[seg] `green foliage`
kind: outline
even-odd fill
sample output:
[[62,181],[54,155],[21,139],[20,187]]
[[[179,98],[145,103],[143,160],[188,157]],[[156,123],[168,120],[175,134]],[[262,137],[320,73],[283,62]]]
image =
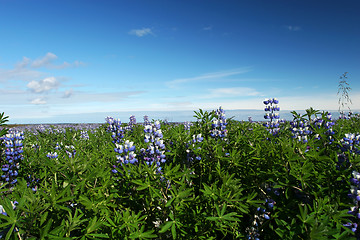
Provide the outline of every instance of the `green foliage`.
[[[4,127],[6,122],[8,121],[8,116],[4,116],[4,112],[0,114],[0,127]],[[0,137],[5,135],[6,133],[7,135],[8,129],[4,128],[3,128],[0,131]]]
[[[346,152],[349,163],[347,168],[338,168],[338,154],[344,133],[359,132],[359,119],[339,120],[333,128],[332,141],[330,145],[325,124],[318,125],[312,120],[316,117],[327,122],[327,114],[309,108],[304,116],[294,112],[295,119],[310,121],[313,131],[306,144],[292,138],[289,123],[281,123],[279,135],[273,136],[260,123],[229,120],[226,127],[228,136],[214,139],[210,134],[215,113],[200,110],[194,114],[198,119],[188,131],[181,125],[161,125],[166,149],[166,161],[159,174],[155,165],[139,164],[118,166],[116,175],[111,171],[116,160],[111,134],[105,130],[106,126],[88,132],[89,140],[83,140],[79,130],[66,129],[62,131],[25,132],[23,159],[19,172],[18,183],[11,191],[1,190],[0,203],[7,215],[0,214],[0,229],[4,230],[5,239],[245,239],[252,233],[251,227],[254,221],[259,221],[258,231],[262,239],[350,239],[353,235],[352,231],[342,226],[351,219],[347,213],[352,201],[347,197],[350,187],[349,179],[353,169],[359,171],[360,157]],[[142,147],[146,147],[142,125],[137,125],[131,130],[126,130],[124,139],[133,141],[138,153]],[[65,150],[71,145],[77,150],[75,156],[69,157]],[[49,159],[46,154],[57,151],[59,157]],[[194,137],[201,134],[203,141],[193,142]],[[202,157],[189,159],[189,155]],[[37,191],[31,189],[36,185]],[[58,145],[61,149],[55,150]]]

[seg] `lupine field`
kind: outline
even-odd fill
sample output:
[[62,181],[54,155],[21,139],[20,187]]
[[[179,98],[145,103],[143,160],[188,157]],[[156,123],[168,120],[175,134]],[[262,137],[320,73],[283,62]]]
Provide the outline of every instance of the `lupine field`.
[[333,119],[331,113],[308,109],[303,116],[293,112],[294,119],[290,121],[280,120],[281,114],[278,99],[264,100],[265,113],[263,122],[238,121],[228,118],[222,108],[210,112],[199,110],[194,113],[197,121],[182,123],[173,123],[151,120],[146,116],[137,119],[133,115],[126,121],[108,117],[100,125],[20,126],[10,128],[6,125],[7,117],[0,114],[1,136],[0,175],[0,237],[6,239],[269,239],[360,239],[360,208],[360,166],[359,149],[360,116],[356,114],[343,115],[338,119]]

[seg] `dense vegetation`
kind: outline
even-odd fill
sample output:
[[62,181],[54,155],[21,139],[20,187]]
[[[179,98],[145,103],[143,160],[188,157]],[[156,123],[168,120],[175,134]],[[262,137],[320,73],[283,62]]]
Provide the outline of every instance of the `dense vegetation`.
[[[7,239],[269,239],[344,239],[359,238],[360,230],[356,227],[359,222],[360,178],[359,144],[360,118],[356,115],[334,121],[329,114],[310,109],[302,116],[295,113],[293,122],[279,121],[277,99],[265,100],[267,122],[241,122],[226,118],[223,109],[210,112],[200,110],[194,114],[199,121],[182,124],[172,124],[144,119],[144,123],[138,124],[133,116],[127,124],[108,117],[105,124],[93,129],[65,127],[33,128],[23,132],[13,129],[1,132],[3,141],[1,158],[0,199],[0,235]],[[6,121],[2,114],[0,124]]]

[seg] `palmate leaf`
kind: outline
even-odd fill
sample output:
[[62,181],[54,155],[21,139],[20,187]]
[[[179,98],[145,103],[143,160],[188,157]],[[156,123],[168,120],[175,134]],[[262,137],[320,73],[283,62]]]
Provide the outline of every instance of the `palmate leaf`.
[[163,233],[171,229],[171,232],[173,239],[176,239],[178,234],[177,230],[179,230],[180,234],[182,233],[183,236],[186,236],[187,233],[186,232],[184,229],[184,224],[183,224],[176,218],[175,217],[173,213],[170,213],[169,216],[171,220],[168,221],[164,224],[159,232],[159,233]]
[[16,236],[16,238],[20,238],[19,231],[18,227],[21,226],[21,222],[23,219],[23,215],[22,217],[23,211],[20,209],[22,209],[25,203],[25,198],[20,198],[18,203],[15,206],[14,202],[9,199],[9,198],[5,197],[0,202],[6,214],[6,216],[2,214],[0,214],[0,218],[3,220],[7,220],[7,222],[0,225],[0,229],[3,229],[3,226],[7,226],[11,225],[6,235],[5,239],[10,239],[11,236]]
[[231,213],[226,214],[222,216],[222,218],[228,221],[239,221],[239,219],[235,217],[232,216],[237,216],[239,215],[235,212],[231,212]]
[[8,133],[8,129],[5,129],[5,128],[1,130],[0,133],[0,137],[7,134]]
[[[14,206],[12,202],[7,198],[0,202],[0,203],[3,207],[5,212],[6,212],[7,216],[0,214],[0,219],[2,220],[1,222],[7,221],[4,223],[0,224],[0,229],[3,229],[11,225],[10,229],[7,233],[5,239],[11,239],[9,238],[13,235],[11,234],[15,234],[14,230],[19,221],[21,217],[20,214],[21,214],[19,210],[14,210]],[[19,204],[23,205],[24,200],[21,200]]]
[[143,225],[139,231],[134,233],[130,234],[129,238],[134,239],[151,239],[159,237],[155,234],[153,234],[154,230],[151,230],[144,232],[145,228],[145,225]]
[[140,180],[132,180],[132,183],[134,183],[138,185],[140,187],[135,188],[139,191],[144,190],[144,189],[151,188],[151,184],[149,182],[145,182],[145,183]]
[[239,221],[239,219],[233,216],[237,216],[239,215],[235,212],[233,212],[226,214],[225,214],[227,206],[225,205],[227,204],[223,204],[223,206],[221,210],[220,209],[218,206],[219,205],[215,205],[218,216],[214,217],[206,217],[207,220],[214,221],[233,221]]
[[212,188],[206,184],[204,183],[203,182],[204,189],[200,189],[201,192],[203,192],[205,196],[213,198],[215,201],[218,197],[217,194],[218,196],[217,189],[216,184],[217,183],[213,184]]
[[[5,116],[4,118],[4,112],[0,114],[0,126],[4,126],[5,125],[4,123],[8,121],[8,116]],[[1,130],[0,133],[0,137],[7,134],[8,133],[8,129],[5,128]]]
[[3,229],[12,224],[11,219],[9,217],[2,214],[0,214],[1,223],[2,222],[4,222],[0,224],[0,229]]
[[87,234],[91,233],[95,231],[100,228],[103,224],[102,221],[98,221],[98,220],[96,215],[89,223],[86,229]]

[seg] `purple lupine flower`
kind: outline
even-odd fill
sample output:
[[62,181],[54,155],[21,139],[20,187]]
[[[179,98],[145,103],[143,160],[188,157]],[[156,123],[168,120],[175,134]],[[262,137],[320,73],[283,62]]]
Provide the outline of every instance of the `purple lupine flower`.
[[146,125],[150,125],[151,124],[147,115],[146,115],[142,118],[144,119],[144,123],[142,124]]
[[111,117],[107,117],[106,120],[106,121],[109,125],[108,124],[107,130],[112,133],[112,136],[111,136],[113,140],[112,142],[115,143],[122,143],[124,136],[124,130],[121,123],[120,119],[117,119],[117,120]]
[[37,183],[38,184],[40,180],[39,178],[35,178],[34,176],[28,175],[26,179],[27,179],[27,187],[31,188],[33,192],[36,192],[38,189]]
[[[351,186],[350,187],[350,192],[348,195],[352,200],[353,198],[353,204],[348,212],[348,214],[349,214],[353,215],[356,219],[360,219],[360,210],[359,206],[360,198],[360,184],[359,186],[360,180],[360,173],[354,170],[353,172],[352,170],[352,176],[350,179]],[[354,223],[348,223],[343,225],[351,229],[354,233],[355,232],[359,229],[356,228],[358,227],[357,222],[358,224],[359,220],[358,220]]]
[[262,126],[266,127],[269,132],[273,135],[277,135],[280,129],[279,127],[279,123],[283,121],[279,120],[280,116],[278,112],[277,114],[276,111],[280,111],[280,107],[277,104],[280,102],[275,98],[271,98],[273,99],[266,99],[262,102],[266,105],[264,111],[265,109],[264,119],[271,120],[262,124],[264,125]]
[[136,123],[136,119],[134,115],[132,115],[131,114],[130,119],[129,125],[134,126]]
[[311,133],[312,135],[311,127],[310,123],[307,121],[304,122],[300,120],[296,120],[291,122],[290,123],[291,129],[290,129],[293,135],[291,136],[294,138],[305,143],[308,141],[308,137]]
[[22,141],[24,138],[23,132],[22,131],[18,131],[14,129],[10,129],[7,134],[1,137],[0,140],[4,141],[5,143],[5,161],[1,169],[2,171],[1,178],[10,183],[10,185],[14,185],[17,181],[16,177],[18,176],[18,170],[20,167],[20,163],[23,158],[22,154],[23,152],[23,146]]
[[[126,140],[123,145],[116,143],[115,146],[116,144],[115,153],[116,151],[119,155],[116,156],[117,160],[117,164],[118,162],[120,165],[129,163],[134,164],[138,161],[136,157],[135,151],[136,149],[133,142],[131,142],[128,140]],[[115,164],[114,167],[115,169],[111,172],[116,173],[117,173],[117,169],[116,171],[117,166]]]
[[350,222],[342,225],[350,229],[354,232],[356,232],[358,225],[357,223],[350,223]]
[[83,130],[81,131],[80,132],[80,138],[84,140],[89,140],[89,138],[88,131]]
[[225,115],[225,111],[223,110],[221,106],[216,110],[215,115],[216,113],[216,118],[213,120],[212,125],[212,129],[210,132],[210,136],[214,138],[218,138],[223,139],[227,136],[227,131],[226,127],[227,123]]
[[69,158],[71,158],[75,157],[76,151],[75,147],[72,145],[68,146],[65,146],[65,151]]
[[[339,119],[346,119],[347,120],[352,118],[353,116],[353,112],[351,111],[349,111],[347,115],[342,111],[340,113]],[[355,114],[355,116],[357,115],[359,114]]]
[[[57,141],[55,148],[55,150],[61,150],[61,147],[59,143]],[[61,144],[62,146],[62,141]]]
[[142,159],[145,163],[149,165],[156,164],[158,167],[157,171],[161,174],[161,169],[160,164],[166,162],[165,151],[165,145],[163,139],[162,141],[163,136],[162,132],[160,128],[161,126],[159,121],[157,121],[152,124],[148,125],[145,125],[144,130],[144,142],[148,144],[147,149],[143,148],[140,150],[141,154],[140,155]]
[[360,151],[358,147],[360,140],[360,135],[356,135],[352,133],[345,134],[345,137],[342,139],[340,141],[342,145],[341,149],[342,151],[343,152],[348,151],[351,153],[355,153],[360,154]]
[[59,155],[55,152],[49,152],[49,154],[48,152],[46,156],[51,159],[52,158],[57,158],[58,156]]
[[136,119],[134,115],[131,115],[129,119],[130,119],[128,126],[127,125],[126,130],[128,130],[132,131],[132,130],[136,124]]
[[201,144],[199,147],[199,142],[200,144],[203,140],[204,139],[201,134],[197,134],[192,136],[192,141],[186,144],[187,148],[186,152],[187,154],[187,160],[189,164],[195,160],[201,161],[201,156],[194,153],[194,149],[197,148],[197,149],[201,149]]
[[184,127],[185,131],[190,131],[190,129],[192,125],[192,123],[187,121],[184,123]]
[[247,239],[260,239],[260,230],[265,221],[270,219],[270,212],[273,208],[275,201],[271,199],[265,199],[265,202],[262,207],[257,208],[252,220],[250,226],[246,228],[247,235]]

